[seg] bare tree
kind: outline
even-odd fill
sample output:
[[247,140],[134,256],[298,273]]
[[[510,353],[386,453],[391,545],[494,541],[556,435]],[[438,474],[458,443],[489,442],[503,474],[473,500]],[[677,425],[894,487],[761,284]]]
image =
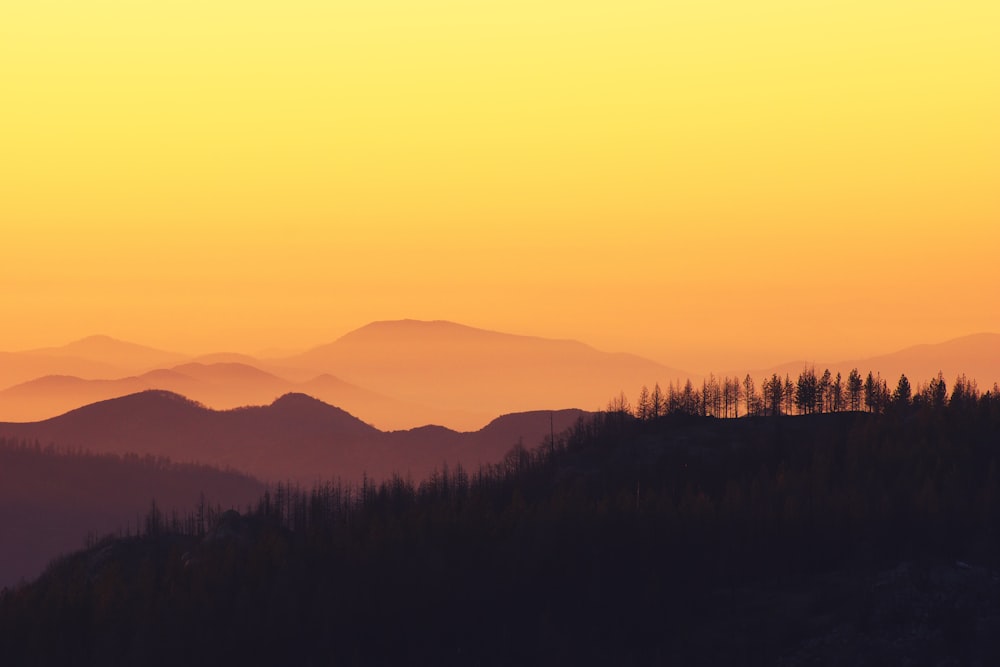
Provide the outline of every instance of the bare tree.
[[862,394],[864,383],[856,367],[850,373],[847,382],[847,390],[849,401],[849,409],[852,411],[860,411]]
[[663,416],[666,412],[666,404],[665,397],[658,383],[656,383],[653,390],[650,400],[650,405],[652,412],[652,417],[657,418]]
[[635,411],[635,416],[639,419],[644,421],[648,420],[652,417],[651,412],[651,404],[650,393],[646,385],[642,385],[639,394]]
[[751,376],[748,373],[743,380],[743,389],[747,415],[755,415],[757,412],[757,396],[754,382]]

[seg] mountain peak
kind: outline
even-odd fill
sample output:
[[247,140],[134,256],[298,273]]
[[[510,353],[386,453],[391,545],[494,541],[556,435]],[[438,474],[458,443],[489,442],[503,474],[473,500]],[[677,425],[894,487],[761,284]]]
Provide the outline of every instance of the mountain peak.
[[408,337],[419,336],[473,335],[494,335],[498,336],[507,335],[446,320],[431,320],[401,319],[399,320],[386,320],[374,321],[344,335],[341,340],[357,338],[367,338],[387,336],[404,336]]
[[280,415],[284,418],[301,422],[314,421],[318,423],[336,423],[340,432],[356,434],[374,434],[380,432],[375,428],[342,409],[300,392],[289,392],[274,400],[265,410]]
[[277,408],[286,407],[311,406],[313,407],[320,406],[327,408],[333,407],[322,401],[304,393],[298,392],[288,392],[277,398],[271,403],[271,407]]
[[62,347],[65,349],[125,349],[155,351],[162,354],[167,354],[148,346],[123,340],[104,334],[93,334],[71,342]]
[[118,343],[123,343],[121,340],[105,334],[93,334],[71,342],[67,345],[80,345]]

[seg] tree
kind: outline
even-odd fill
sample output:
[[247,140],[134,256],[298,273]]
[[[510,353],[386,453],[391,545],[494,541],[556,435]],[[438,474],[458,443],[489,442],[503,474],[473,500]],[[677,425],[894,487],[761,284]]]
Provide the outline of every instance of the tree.
[[798,409],[801,414],[808,414],[814,412],[817,401],[817,393],[818,383],[814,368],[805,368],[799,376],[796,384],[795,393],[795,403]]
[[794,407],[795,386],[792,382],[789,375],[786,374],[783,387],[785,412],[788,414],[792,414]]
[[621,391],[618,396],[611,399],[608,404],[607,411],[613,413],[631,413],[631,405],[624,391]]
[[877,413],[883,412],[889,397],[885,381],[879,376],[869,372],[865,380],[863,387],[865,408],[870,412]]
[[663,416],[666,412],[666,399],[658,383],[656,383],[653,390],[650,401],[650,405],[653,419]]
[[902,374],[898,382],[897,386],[892,395],[892,404],[898,407],[906,407],[910,405],[912,393],[911,386],[905,374]]
[[611,423],[619,425],[625,424],[626,416],[631,416],[632,412],[630,403],[623,390],[618,397],[612,398],[609,402],[606,410],[608,418]]
[[932,381],[930,386],[931,390],[932,405],[936,408],[943,408],[947,400],[947,387],[943,377],[943,373],[939,371],[937,377]]
[[155,500],[151,499],[150,507],[145,517],[144,522],[145,534],[149,536],[155,536],[159,535],[164,526],[164,517]]
[[725,409],[725,416],[728,417],[731,410],[734,417],[739,418],[739,404],[741,389],[739,378],[735,376],[731,378],[727,376],[724,381]]
[[639,419],[643,421],[649,420],[652,417],[650,393],[646,385],[642,385],[637,401],[635,416]]
[[718,379],[712,373],[708,378],[703,381],[702,397],[703,403],[703,414],[719,417],[721,412],[721,393]]
[[774,416],[782,415],[782,406],[784,395],[784,385],[782,379],[776,374],[772,374],[771,378],[765,379],[762,387],[764,404],[767,412]]
[[825,369],[823,374],[818,381],[816,403],[818,412],[829,412],[832,408],[831,392],[832,382],[831,373],[829,369]]
[[960,407],[965,405],[974,406],[979,398],[979,391],[975,380],[969,380],[964,373],[957,376],[948,405]]
[[831,403],[833,411],[838,412],[842,411],[844,407],[844,397],[842,377],[839,371],[830,389],[832,398]]
[[681,394],[674,381],[671,381],[668,387],[667,402],[667,413],[676,413],[682,410],[682,405]]
[[697,415],[699,412],[700,397],[697,391],[694,387],[690,379],[688,379],[684,386],[679,399],[681,411],[690,415]]
[[849,410],[856,411],[860,410],[862,393],[864,387],[864,383],[856,367],[850,373],[847,382],[847,390],[849,401]]
[[757,396],[754,382],[751,376],[748,373],[743,380],[743,390],[746,408],[746,414],[749,416],[757,414]]
[[869,371],[863,385],[864,399],[864,404],[867,411],[874,412],[876,403],[876,386],[874,377],[872,372]]

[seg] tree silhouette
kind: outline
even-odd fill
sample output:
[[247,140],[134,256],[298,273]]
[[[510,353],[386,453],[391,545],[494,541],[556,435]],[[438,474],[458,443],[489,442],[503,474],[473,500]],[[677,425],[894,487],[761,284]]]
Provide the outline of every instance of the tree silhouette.
[[852,411],[857,411],[861,409],[862,394],[864,387],[864,382],[856,367],[850,373],[847,380],[847,391],[849,403],[849,409]]
[[743,390],[746,409],[745,411],[748,416],[752,416],[758,414],[758,409],[757,405],[758,399],[753,378],[748,373],[743,380]]
[[910,383],[905,374],[901,374],[897,386],[892,395],[892,401],[893,405],[904,408],[910,405],[912,397],[912,391]]
[[818,400],[818,383],[814,368],[805,368],[799,376],[796,384],[795,393],[795,402],[800,414],[809,414],[815,411]]

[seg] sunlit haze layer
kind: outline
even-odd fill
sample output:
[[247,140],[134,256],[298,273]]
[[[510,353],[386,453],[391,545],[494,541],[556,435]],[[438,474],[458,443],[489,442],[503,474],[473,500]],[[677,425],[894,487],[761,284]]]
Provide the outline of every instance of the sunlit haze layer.
[[499,331],[585,341],[603,350],[633,352],[691,372],[761,367],[799,359],[850,360],[982,331],[999,331],[1000,157],[1000,2],[850,1],[552,2],[179,0],[153,3],[38,0],[0,6],[0,248],[0,351],[58,345],[96,332],[188,354],[216,351],[291,353],[330,341],[375,319],[445,319]]

